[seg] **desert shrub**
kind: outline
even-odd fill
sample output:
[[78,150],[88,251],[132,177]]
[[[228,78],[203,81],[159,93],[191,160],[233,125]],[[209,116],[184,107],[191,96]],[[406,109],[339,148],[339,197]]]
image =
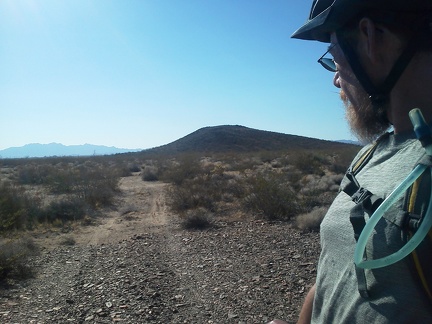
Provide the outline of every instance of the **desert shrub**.
[[215,167],[213,170],[197,175],[192,179],[186,179],[180,184],[169,187],[167,197],[172,211],[178,213],[182,213],[187,210],[202,207],[212,212],[217,212],[219,203],[223,201],[228,202],[233,201],[237,198],[243,197],[245,193],[245,189],[242,181],[235,176],[225,173],[221,167]]
[[39,201],[30,198],[26,193],[23,187],[11,185],[11,184],[3,181],[0,185],[0,231],[15,229],[22,229],[31,227],[39,216],[41,211]]
[[52,193],[57,194],[75,194],[81,197],[90,205],[94,207],[109,205],[111,204],[118,188],[119,179],[122,174],[121,168],[111,166],[93,161],[85,161],[77,165],[73,163],[58,163],[54,166],[45,164],[37,165],[22,166],[19,173],[19,178],[21,183],[32,184],[42,184],[47,186]]
[[312,153],[299,153],[291,158],[293,165],[304,174],[309,174],[324,175],[324,170],[323,172],[324,166],[331,164],[327,159],[320,155]]
[[301,181],[302,186],[301,191],[303,193],[307,193],[311,191],[315,192],[337,191],[339,187],[339,183],[340,183],[344,175],[326,175],[322,176],[312,175],[307,175],[302,178]]
[[304,176],[300,182],[300,187],[299,192],[302,194],[305,210],[311,211],[317,207],[326,206],[330,205],[336,196],[339,188],[339,184],[343,177],[343,175],[326,175],[322,176],[312,175]]
[[211,192],[210,188],[206,188],[203,191],[203,184],[195,181],[190,181],[181,186],[175,186],[168,189],[168,201],[172,211],[179,213],[182,213],[188,210],[197,208],[202,207],[206,209],[214,212],[216,208],[215,204],[218,199],[217,196],[215,200],[215,193]]
[[60,194],[63,193],[71,193],[74,191],[76,183],[80,177],[79,171],[75,169],[54,169],[45,179],[44,177],[43,183],[47,185],[52,193]]
[[196,208],[198,209],[188,210],[182,217],[181,226],[186,229],[198,229],[200,230],[209,228],[214,226],[211,213],[210,213],[204,208]]
[[119,178],[119,169],[112,164],[93,161],[83,161],[74,163],[65,161],[56,163],[52,162],[38,165],[35,161],[27,165],[19,165],[20,175],[17,180],[21,183],[45,186],[52,193],[56,195],[66,194],[69,198],[59,198],[42,209],[40,199],[36,196],[31,196],[26,193],[23,187],[6,183],[0,183],[0,231],[29,228],[38,222],[46,222],[62,224],[68,221],[81,220],[89,209],[111,205],[118,190]]
[[85,200],[91,207],[96,208],[103,206],[109,206],[113,204],[117,188],[114,188],[109,184],[100,181],[97,185],[89,185],[82,191]]
[[19,166],[17,174],[17,179],[20,184],[33,184],[37,185],[44,184],[49,175],[53,172],[54,168],[50,165],[42,164],[36,164],[31,163]]
[[275,159],[280,156],[280,152],[276,151],[268,150],[270,151],[260,151],[259,154],[258,154],[261,161],[261,162],[266,163],[270,163]]
[[303,175],[300,171],[296,170],[286,170],[283,173],[284,180],[288,182],[295,192],[296,191],[300,191],[303,186],[302,182],[300,181],[303,179]]
[[117,193],[120,177],[126,166],[133,167],[122,160],[108,160],[85,157],[87,158],[66,158],[65,160],[57,158],[47,159],[37,159],[29,160],[24,163],[18,163],[16,168],[17,172],[16,180],[19,184],[43,186],[51,194],[59,196],[43,207],[39,196],[27,194],[23,186],[0,183],[0,231],[29,228],[38,222],[48,222],[62,226],[65,222],[83,219],[89,212],[102,206],[111,206]]
[[129,162],[131,163],[128,163],[127,167],[130,172],[139,172],[141,171],[141,167],[137,164],[139,163]]
[[118,177],[127,177],[132,176],[132,173],[129,168],[128,165],[122,163],[122,164],[111,167],[112,170],[116,172]]
[[144,180],[143,177],[144,173],[148,172],[149,177],[155,177],[159,178],[156,180],[160,180],[170,182],[170,173],[172,169],[178,166],[178,162],[173,159],[166,159],[160,158],[158,159],[150,159],[145,160],[141,168],[142,172],[141,176],[144,181],[154,181],[152,180]]
[[30,238],[21,238],[19,239],[0,239],[0,281],[9,278],[25,279],[32,276],[34,273],[28,261],[30,257],[36,255],[38,252],[38,248]]
[[86,211],[86,207],[84,201],[77,198],[72,198],[56,201],[51,202],[45,209],[44,216],[44,220],[52,223],[58,220],[63,224],[68,221],[73,221],[80,220],[85,217]]
[[241,156],[240,154],[240,157],[236,159],[231,163],[232,169],[234,171],[244,172],[247,170],[251,170],[262,163],[260,159],[256,157],[252,156]]
[[246,195],[246,188],[243,179],[237,178],[230,178],[226,179],[222,180],[224,181],[220,181],[218,185],[221,192],[221,197],[222,197],[224,201],[232,201],[237,199],[242,198]]
[[143,181],[157,181],[159,180],[158,171],[157,167],[155,166],[145,166],[142,172],[141,177]]
[[318,231],[320,227],[321,222],[327,212],[328,208],[326,207],[320,207],[312,210],[311,212],[299,215],[295,218],[295,223],[296,227],[302,230]]
[[176,185],[182,185],[183,181],[192,179],[199,175],[203,175],[204,171],[197,156],[193,155],[185,155],[180,157],[177,163],[173,163],[170,168],[165,169],[162,175],[162,181],[170,182]]
[[285,179],[275,174],[265,175],[258,174],[248,178],[247,182],[248,188],[248,194],[244,200],[244,205],[246,209],[255,213],[269,220],[287,220],[302,211],[302,202],[297,198],[295,193]]
[[64,236],[60,241],[60,245],[68,246],[72,246],[76,244],[76,243],[75,239],[71,236]]
[[133,175],[133,173],[140,172],[141,170],[140,164],[136,161],[132,161],[124,160],[114,157],[112,158],[114,159],[109,162],[111,163],[107,163],[107,161],[100,161],[97,165],[97,167],[104,169],[108,169],[112,172],[116,173],[118,177],[128,177]]
[[97,166],[92,168],[85,168],[81,169],[76,179],[73,192],[81,198],[85,200],[86,203],[93,207],[107,206],[112,204],[116,192],[118,191],[119,179],[118,173],[108,168],[98,167]]

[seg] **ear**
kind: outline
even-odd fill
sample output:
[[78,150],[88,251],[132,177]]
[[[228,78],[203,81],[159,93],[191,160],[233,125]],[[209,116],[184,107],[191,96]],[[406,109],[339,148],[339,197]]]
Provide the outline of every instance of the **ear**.
[[362,18],[359,22],[359,40],[358,44],[359,48],[370,62],[371,64],[375,64],[379,63],[380,55],[380,50],[382,49],[383,41],[383,30],[375,23],[369,18]]

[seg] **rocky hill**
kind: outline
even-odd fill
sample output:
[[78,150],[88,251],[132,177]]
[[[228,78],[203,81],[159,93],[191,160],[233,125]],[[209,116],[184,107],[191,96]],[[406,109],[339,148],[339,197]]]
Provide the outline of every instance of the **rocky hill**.
[[355,145],[338,142],[317,139],[268,131],[259,130],[237,125],[225,125],[221,126],[204,127],[171,143],[158,147],[143,151],[146,153],[152,153],[173,154],[183,152],[203,153],[204,152],[228,152],[232,151],[237,152],[272,151],[304,149],[315,149],[324,150],[341,149],[355,147]]

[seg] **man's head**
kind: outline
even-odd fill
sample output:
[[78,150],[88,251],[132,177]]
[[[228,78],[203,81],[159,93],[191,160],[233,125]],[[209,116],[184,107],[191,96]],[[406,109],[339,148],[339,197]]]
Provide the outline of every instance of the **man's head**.
[[347,115],[353,129],[362,139],[370,139],[386,130],[391,125],[386,118],[391,104],[390,95],[412,58],[420,51],[432,51],[432,0],[314,0],[308,21],[293,34],[293,38],[312,40],[331,43],[333,48],[329,52],[333,55],[337,70],[335,74],[334,84],[341,89],[342,98],[348,106]]

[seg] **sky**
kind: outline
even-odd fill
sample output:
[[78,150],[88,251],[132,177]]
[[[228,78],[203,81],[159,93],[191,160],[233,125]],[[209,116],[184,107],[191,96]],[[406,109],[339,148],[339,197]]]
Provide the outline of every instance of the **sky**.
[[31,143],[61,143],[65,145],[93,144],[135,149],[146,149],[170,143],[203,127],[223,125],[240,125],[257,129],[329,140],[354,140],[346,123],[338,89],[333,86],[333,74],[323,69],[316,61],[327,49],[328,44],[290,39],[291,34],[305,22],[310,10],[311,0],[0,0],[0,149],[22,146]]

